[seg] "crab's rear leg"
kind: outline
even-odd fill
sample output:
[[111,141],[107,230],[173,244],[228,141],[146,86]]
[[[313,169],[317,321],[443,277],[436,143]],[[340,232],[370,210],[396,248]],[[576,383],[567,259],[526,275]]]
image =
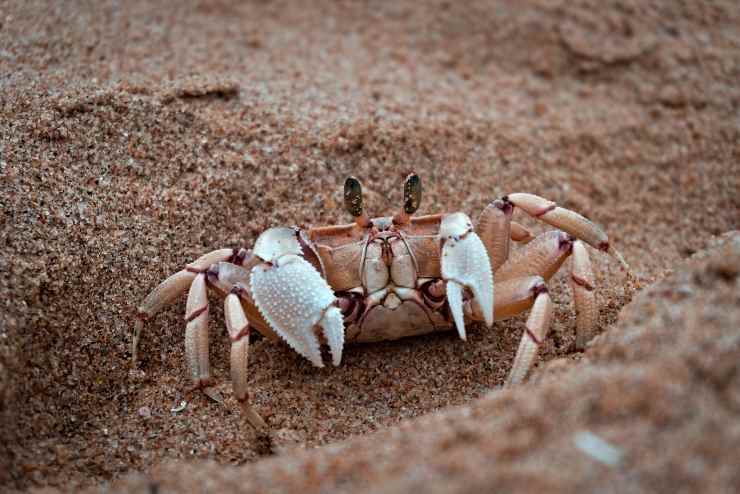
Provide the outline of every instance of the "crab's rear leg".
[[[501,320],[509,318],[531,308],[514,362],[507,378],[506,384],[515,384],[520,382],[525,378],[537,355],[539,346],[544,340],[549,330],[552,314],[552,304],[545,281],[541,276],[533,275],[513,279],[496,284],[496,295],[494,307],[494,314],[495,320]],[[475,320],[483,321],[482,315],[474,305],[466,301],[465,308],[466,315]]]
[[576,238],[585,242],[595,248],[608,253],[615,257],[626,271],[630,272],[629,267],[621,254],[610,244],[607,234],[598,226],[578,213],[558,206],[553,202],[536,195],[527,193],[513,193],[502,199],[520,208],[529,215],[551,225],[572,235]]
[[525,276],[536,275],[542,276],[547,281],[560,267],[568,256],[572,256],[570,267],[570,285],[573,292],[574,307],[576,314],[576,348],[581,350],[593,336],[598,315],[595,297],[595,280],[589,254],[585,244],[566,233],[554,230],[539,235],[524,248],[520,250],[496,272],[496,282],[500,283]]
[[170,304],[186,290],[190,287],[197,273],[183,269],[169,277],[149,293],[137,310],[137,316],[134,327],[134,332],[132,340],[132,366],[135,368],[138,360],[138,346],[142,330],[145,322],[150,319],[163,308]]
[[[509,383],[515,383],[524,378],[536,355],[538,346],[543,340],[549,328],[550,317],[545,314],[552,307],[545,283],[558,271],[564,262],[574,251],[574,244],[578,244],[578,260],[571,265],[572,273],[579,272],[571,279],[582,279],[592,290],[593,286],[593,275],[590,269],[590,262],[584,246],[570,235],[561,231],[553,230],[539,235],[524,247],[516,252],[496,273],[497,288],[503,301],[511,300],[510,306],[503,305],[495,308],[496,319],[516,314],[510,310],[515,307],[519,310],[529,308],[520,301],[528,292],[535,296],[523,339],[508,380]],[[593,299],[593,292],[589,291],[584,295],[585,288],[578,284],[579,291],[574,298],[577,316],[577,340],[583,339],[585,334],[592,334],[595,321],[596,306]],[[541,282],[531,282],[532,277],[540,278]],[[547,302],[538,302],[539,298],[547,299]]]

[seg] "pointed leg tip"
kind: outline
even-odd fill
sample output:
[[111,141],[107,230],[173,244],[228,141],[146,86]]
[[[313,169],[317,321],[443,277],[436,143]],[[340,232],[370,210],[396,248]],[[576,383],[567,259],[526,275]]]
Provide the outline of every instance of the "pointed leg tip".
[[485,327],[489,329],[493,327],[494,319],[494,317],[492,313],[491,315],[485,318]]
[[203,393],[209,398],[214,401],[220,404],[224,404],[224,399],[220,392],[216,388],[209,386],[202,388]]
[[604,251],[612,255],[619,263],[621,267],[631,274],[632,272],[631,268],[622,255],[617,249],[611,247]]
[[465,328],[459,328],[458,326],[458,333],[461,340],[466,341],[467,341],[467,337]]
[[523,378],[520,376],[516,375],[512,375],[510,374],[506,379],[503,384],[503,388],[510,388],[523,382]]
[[242,413],[243,417],[251,427],[258,431],[268,431],[268,425],[264,420],[250,404],[245,401],[242,402],[240,402],[240,406]]

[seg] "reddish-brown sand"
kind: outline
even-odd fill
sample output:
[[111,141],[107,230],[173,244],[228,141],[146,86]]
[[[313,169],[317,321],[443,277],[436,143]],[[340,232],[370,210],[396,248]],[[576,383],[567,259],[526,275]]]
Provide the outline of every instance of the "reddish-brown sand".
[[[740,440],[740,250],[737,237],[686,267],[682,260],[715,243],[714,237],[740,226],[740,14],[735,2],[615,1],[531,2],[447,2],[178,2],[176,7],[145,2],[97,2],[89,6],[27,1],[2,4],[0,17],[0,489],[23,491],[43,486],[68,491],[114,484],[122,491],[153,487],[219,491],[231,485],[258,491],[558,490],[731,492],[740,489],[737,446]],[[189,390],[184,359],[183,300],[147,324],[137,371],[130,372],[130,337],[136,305],[158,282],[200,254],[216,248],[250,245],[261,231],[272,225],[316,225],[347,222],[340,189],[346,175],[362,178],[369,212],[376,215],[400,209],[402,178],[413,169],[424,179],[423,212],[464,210],[474,217],[491,200],[516,190],[538,193],[601,223],[637,274],[632,281],[609,256],[592,253],[599,281],[599,338],[584,355],[574,350],[574,313],[563,273],[550,282],[558,310],[531,382],[513,389],[500,390],[522,332],[524,318],[470,330],[467,343],[452,333],[347,348],[341,367],[317,369],[284,346],[258,340],[251,347],[249,368],[255,405],[271,426],[271,444],[242,427],[228,380],[228,350],[219,303],[212,304],[211,360],[224,405]],[[621,456],[605,463],[577,441],[587,436],[607,440]],[[183,412],[169,411],[185,399]]]

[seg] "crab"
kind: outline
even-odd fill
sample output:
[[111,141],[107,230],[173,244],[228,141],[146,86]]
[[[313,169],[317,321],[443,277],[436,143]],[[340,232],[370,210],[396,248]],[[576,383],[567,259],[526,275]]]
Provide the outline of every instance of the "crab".
[[[594,289],[596,284],[586,245],[614,255],[626,269],[624,258],[611,246],[603,230],[581,215],[530,193],[513,193],[492,202],[481,212],[476,227],[466,213],[459,212],[414,216],[422,199],[421,178],[412,172],[404,182],[404,205],[396,215],[371,219],[363,212],[361,183],[352,176],[344,184],[344,206],[354,218],[354,223],[314,228],[274,227],[262,232],[252,248],[226,248],[207,253],[158,285],[139,306],[132,343],[133,366],[137,360],[137,348],[144,323],[189,288],[186,306],[185,350],[193,387],[214,398],[215,389],[210,375],[208,338],[209,290],[224,298],[224,317],[231,344],[230,366],[234,395],[248,423],[261,430],[268,426],[250,404],[247,363],[251,331],[257,331],[273,342],[283,341],[317,367],[324,367],[320,346],[327,344],[333,365],[339,366],[345,343],[391,340],[454,328],[464,341],[468,324],[478,323],[490,328],[494,322],[530,310],[506,385],[523,382],[550,327],[553,305],[546,283],[570,255],[570,278],[576,314],[576,346],[581,349],[594,334],[597,317]],[[558,229],[535,235],[511,218],[516,208]],[[526,245],[510,253],[512,240]]]

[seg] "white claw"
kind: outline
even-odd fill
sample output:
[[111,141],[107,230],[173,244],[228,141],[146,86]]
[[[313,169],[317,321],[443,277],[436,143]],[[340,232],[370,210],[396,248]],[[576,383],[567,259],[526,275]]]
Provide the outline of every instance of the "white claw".
[[254,245],[253,254],[258,257],[267,262],[273,262],[282,256],[290,254],[296,255],[300,255],[302,252],[297,236],[296,230],[288,227],[273,227],[263,232],[258,238]]
[[460,337],[462,340],[466,340],[466,334],[463,310],[463,290],[460,284],[453,281],[451,281],[446,284],[447,299],[454,321]]
[[332,357],[332,362],[334,366],[339,366],[341,362],[344,340],[344,323],[341,311],[336,307],[330,307],[326,312],[320,323],[324,331],[324,335],[326,339],[330,349]]
[[326,331],[326,326],[330,327],[331,338],[328,338],[334,359],[341,358],[341,348],[343,341],[343,330],[340,342],[336,327],[336,317],[330,307],[336,301],[332,289],[311,264],[299,256],[292,254],[286,254],[273,261],[273,266],[261,265],[252,268],[251,289],[257,308],[268,323],[295,351],[305,357],[318,367],[323,367],[318,339],[313,329],[321,321]]
[[442,278],[447,281],[447,298],[460,336],[465,340],[465,335],[462,304],[462,287],[468,288],[473,293],[473,303],[477,304],[484,318],[486,325],[490,327],[493,323],[493,274],[491,270],[489,258],[484,245],[478,236],[472,230],[472,222],[464,213],[455,213],[445,216],[440,226],[440,234],[445,242],[442,251],[441,270]]

